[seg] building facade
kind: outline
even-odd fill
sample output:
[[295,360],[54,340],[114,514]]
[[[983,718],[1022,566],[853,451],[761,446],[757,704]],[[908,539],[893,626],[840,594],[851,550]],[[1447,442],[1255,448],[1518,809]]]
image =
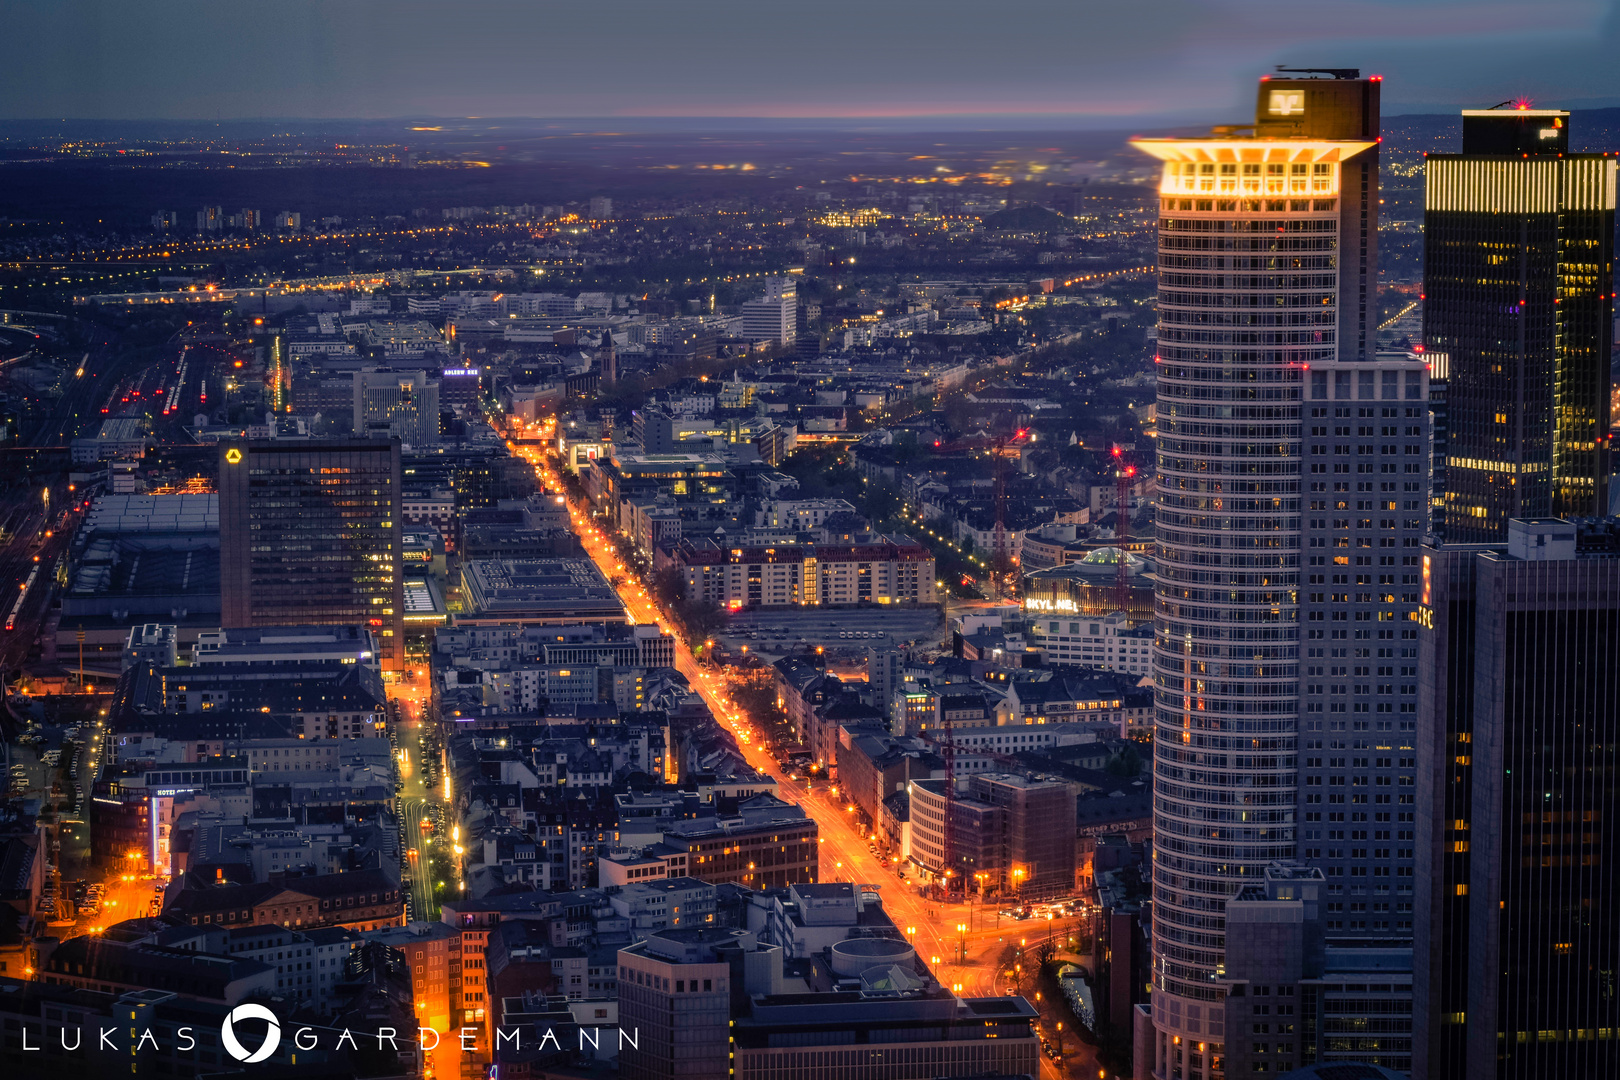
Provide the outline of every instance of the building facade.
[[746,1016],[736,1022],[732,1042],[737,1080],[779,1080],[784,1077],[812,1076],[822,1080],[912,1080],[925,1077],[1034,1077],[1040,1074],[1040,1043],[1031,1024],[1037,1019],[1033,1005],[1019,997],[965,998],[868,996],[856,993],[760,995],[752,1000]]
[[628,1032],[634,1043],[620,1045],[619,1068],[626,1080],[666,1080],[728,1076],[731,1072],[730,1041],[731,964],[715,947],[728,945],[746,932],[711,929],[663,931],[619,952],[618,986],[620,1031]]
[[416,448],[434,446],[439,442],[440,428],[439,380],[429,379],[425,371],[362,370],[354,374],[353,429],[357,435],[374,438],[396,438]]
[[1152,1026],[1147,1067],[1158,1077],[1203,1080],[1218,1075],[1225,1030],[1225,993],[1218,980],[1224,960],[1224,902],[1273,860],[1295,857],[1299,772],[1303,441],[1301,409],[1308,371],[1319,363],[1371,361],[1376,340],[1378,80],[1341,77],[1262,79],[1252,134],[1221,133],[1202,139],[1138,140],[1133,144],[1165,162],[1160,186],[1157,459],[1155,829]]
[[1620,738],[1620,675],[1613,660],[1620,635],[1620,519],[1512,519],[1504,545],[1426,548],[1422,710],[1436,718],[1419,795],[1422,867],[1419,942],[1428,946],[1419,959],[1415,1074],[1436,1078],[1598,1076],[1620,1072],[1620,1003],[1612,988],[1620,963],[1620,901],[1610,869],[1620,854],[1615,802],[1620,787],[1609,748]]
[[[961,876],[966,889],[983,894],[1003,892],[1030,899],[1067,895],[1075,885],[1075,797],[1064,782],[1034,780],[1015,774],[986,772],[971,776],[966,787],[947,803],[944,779],[914,779],[908,785],[911,819],[911,857],[933,876]],[[946,851],[945,826],[947,812],[954,820],[949,857]]]
[[1462,153],[1427,156],[1424,239],[1424,339],[1427,353],[1440,355],[1449,369],[1447,476],[1439,523],[1446,539],[1456,543],[1501,542],[1510,518],[1606,515],[1609,470],[1610,352],[1613,339],[1613,255],[1617,162],[1611,155],[1569,153],[1569,112],[1519,109],[1464,111]]
[[996,839],[1003,868],[1002,885],[1027,898],[1070,895],[1075,886],[1075,793],[1065,781],[1043,780],[1010,773],[980,773],[968,779],[971,796],[1001,809],[1000,834]]
[[926,548],[906,536],[863,533],[856,542],[772,547],[722,547],[711,540],[683,538],[668,557],[686,582],[688,598],[712,601],[728,609],[788,606],[854,606],[864,604],[930,605],[937,602],[934,558]]
[[1417,356],[1381,354],[1374,360],[1347,363],[1335,360],[1312,364],[1303,407],[1302,580],[1300,615],[1299,857],[1324,870],[1323,929],[1331,938],[1409,942],[1413,927],[1418,631],[1420,552],[1429,518],[1429,417],[1427,368]]
[[752,889],[777,888],[819,880],[819,828],[815,820],[800,813],[767,820],[705,818],[677,822],[663,832],[663,844],[686,853],[687,874],[708,884],[737,883]]
[[381,664],[385,671],[400,670],[404,662],[403,581],[401,557],[401,466],[399,442],[226,442],[220,447],[221,581],[223,624],[234,627],[350,625],[366,626],[376,635]]
[[790,277],[768,277],[766,281],[766,292],[760,299],[746,302],[741,307],[742,335],[749,340],[789,346],[795,341],[797,333],[797,308],[796,283]]
[[1227,1012],[1224,1067],[1228,1077],[1284,1072],[1306,1066],[1350,1066],[1339,1075],[1378,1076],[1364,1067],[1369,1065],[1394,1070],[1401,1076],[1411,1069],[1413,1009],[1411,948],[1405,946],[1331,945],[1323,907],[1327,884],[1321,869],[1281,862],[1265,869],[1263,881],[1247,885],[1227,905],[1227,962],[1223,980]]

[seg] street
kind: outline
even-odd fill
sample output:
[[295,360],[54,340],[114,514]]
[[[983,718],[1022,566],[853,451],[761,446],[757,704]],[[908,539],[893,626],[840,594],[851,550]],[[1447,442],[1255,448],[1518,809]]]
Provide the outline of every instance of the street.
[[[888,916],[905,934],[942,983],[967,996],[991,996],[1016,992],[1001,961],[1023,939],[1032,952],[1040,937],[1050,934],[1060,942],[1085,921],[1078,917],[1019,921],[998,917],[999,904],[944,903],[922,895],[916,883],[900,877],[901,865],[874,855],[845,805],[831,800],[830,790],[808,791],[806,781],[789,779],[756,735],[747,718],[725,694],[723,678],[698,666],[675,624],[665,617],[645,588],[623,564],[606,534],[591,518],[586,508],[570,502],[569,509],[574,529],[588,555],[608,579],[621,578],[619,593],[634,623],[655,623],[676,639],[676,667],[718,720],[733,731],[749,764],[775,780],[780,798],[801,804],[818,823],[821,848],[819,862],[821,881],[848,881],[879,893]],[[1052,1079],[1095,1076],[1099,1067],[1093,1048],[1070,1036],[1065,1026],[1064,1061],[1059,1065],[1043,1055],[1041,1076]],[[535,447],[518,448],[534,466],[547,491],[565,491],[550,462]],[[1025,973],[1027,995],[1043,1014],[1043,1029],[1049,1035],[1054,1029],[1050,1003],[1034,1001],[1033,977]]]
[[410,879],[408,919],[415,921],[430,921],[438,917],[429,862],[429,839],[441,845],[447,839],[430,831],[433,825],[430,812],[436,793],[428,787],[422,759],[422,705],[426,687],[413,681],[397,681],[387,684],[388,695],[398,710],[399,720],[396,729],[398,759],[396,764],[402,784],[398,798],[402,840],[401,871]]

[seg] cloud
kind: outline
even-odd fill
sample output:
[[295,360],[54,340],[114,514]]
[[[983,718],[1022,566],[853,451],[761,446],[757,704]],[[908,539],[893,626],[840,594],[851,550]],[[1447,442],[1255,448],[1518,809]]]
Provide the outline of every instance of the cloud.
[[0,71],[0,111],[15,117],[192,118],[283,117],[723,115],[822,116],[1050,114],[1107,120],[1244,109],[1255,77],[1275,64],[1354,66],[1386,75],[1386,98],[1438,105],[1522,92],[1538,98],[1620,93],[1620,81],[1606,61],[1615,43],[1612,4],[1603,0],[1541,0],[1532,4],[1446,0],[1003,0],[992,6],[973,0],[698,0],[682,4],[659,0],[283,0],[272,4],[219,0],[203,6],[184,0],[0,0],[0,20],[13,47]]

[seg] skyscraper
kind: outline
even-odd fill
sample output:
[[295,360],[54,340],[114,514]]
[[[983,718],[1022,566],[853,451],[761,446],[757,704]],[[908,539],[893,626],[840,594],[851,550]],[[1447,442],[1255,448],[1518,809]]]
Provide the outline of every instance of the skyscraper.
[[1325,872],[1320,911],[1328,944],[1406,946],[1413,931],[1415,778],[1420,550],[1429,524],[1429,372],[1420,357],[1399,351],[1364,361],[1326,361],[1311,365],[1304,409],[1303,579],[1299,605],[1301,678],[1299,857]]
[[1461,155],[1430,155],[1426,164],[1424,316],[1425,349],[1449,368],[1447,391],[1449,441],[1439,526],[1447,541],[1502,542],[1509,518],[1600,515],[1607,512],[1609,369],[1613,308],[1613,247],[1616,159],[1607,155],[1568,153],[1569,114],[1560,110],[1465,110]]
[[1160,189],[1158,459],[1156,642],[1155,837],[1151,1071],[1167,1080],[1205,1080],[1224,1071],[1224,904],[1244,883],[1260,881],[1269,863],[1296,857],[1301,704],[1302,400],[1314,364],[1371,362],[1375,343],[1378,81],[1339,70],[1323,78],[1263,78],[1253,128],[1221,128],[1207,138],[1138,140],[1135,145],[1165,162]]
[[229,442],[220,446],[220,499],[222,622],[229,627],[305,625],[361,625],[370,627],[377,638],[383,670],[401,670],[404,654],[401,543],[401,448],[398,440],[387,441]]
[[1414,980],[1414,1075],[1440,1080],[1613,1076],[1620,1073],[1620,889],[1614,870],[1620,853],[1620,785],[1614,748],[1620,741],[1620,670],[1614,662],[1620,635],[1620,519],[1512,519],[1502,545],[1428,548],[1423,551],[1421,698],[1427,746],[1417,791],[1419,807],[1419,959]]

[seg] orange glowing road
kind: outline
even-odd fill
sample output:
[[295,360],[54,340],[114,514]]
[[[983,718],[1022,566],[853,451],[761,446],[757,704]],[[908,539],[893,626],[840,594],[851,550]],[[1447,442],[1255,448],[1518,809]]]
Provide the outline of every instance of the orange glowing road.
[[[635,573],[624,564],[585,506],[568,502],[573,528],[590,557],[606,577],[623,579],[617,591],[634,623],[656,624],[675,638],[676,668],[702,698],[716,719],[732,730],[748,763],[776,781],[779,797],[801,805],[818,822],[820,838],[819,878],[823,881],[848,881],[879,890],[886,913],[908,938],[942,983],[967,996],[990,996],[1014,992],[1001,960],[1023,937],[1031,948],[1050,932],[1059,943],[1083,924],[1084,918],[1017,921],[997,916],[1001,903],[946,903],[922,896],[915,881],[900,878],[898,861],[874,855],[843,800],[835,799],[836,787],[811,790],[806,781],[788,778],[756,737],[750,722],[724,692],[724,680],[699,667],[675,625],[666,618]],[[1099,1067],[1092,1049],[1065,1034],[1065,1061],[1060,1065],[1041,1057],[1041,1076],[1050,1080],[1070,1076],[1095,1076]],[[552,462],[535,447],[508,444],[533,467],[547,492],[565,492]],[[537,430],[542,440],[555,436],[555,420],[546,420]],[[1034,1003],[1032,982],[1026,984],[1027,997]]]

